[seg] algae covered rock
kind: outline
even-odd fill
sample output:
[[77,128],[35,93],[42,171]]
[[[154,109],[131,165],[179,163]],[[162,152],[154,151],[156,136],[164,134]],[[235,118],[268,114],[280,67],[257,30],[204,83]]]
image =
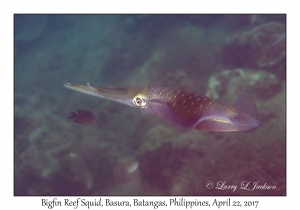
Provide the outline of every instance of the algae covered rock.
[[273,66],[283,61],[285,57],[286,53],[286,32],[285,25],[281,23],[275,21],[271,21],[257,26],[251,30],[239,32],[233,34],[226,39],[222,49],[221,59],[225,65],[229,65],[231,67],[260,67],[258,68]]
[[244,94],[248,95],[255,99],[264,100],[269,99],[281,90],[281,83],[275,75],[271,73],[260,70],[242,69],[237,68],[232,70],[226,70],[219,73],[211,76],[209,79],[208,90],[207,88],[206,96],[211,97],[217,99],[222,99],[230,101],[234,100],[238,96]]

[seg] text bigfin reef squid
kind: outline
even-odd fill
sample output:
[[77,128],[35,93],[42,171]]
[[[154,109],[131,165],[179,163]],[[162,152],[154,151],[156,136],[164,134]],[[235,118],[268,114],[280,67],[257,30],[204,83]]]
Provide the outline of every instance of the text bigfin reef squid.
[[254,130],[260,126],[261,122],[257,120],[257,109],[255,104],[249,97],[242,95],[237,98],[233,106],[211,98],[179,90],[163,87],[147,86],[149,87],[109,87],[95,86],[88,83],[86,85],[65,83],[65,86],[70,89],[121,103],[134,107],[142,108],[142,112],[146,113],[150,112],[171,122],[171,123],[175,129],[181,132],[187,132],[193,129],[222,132],[237,131],[248,132]]

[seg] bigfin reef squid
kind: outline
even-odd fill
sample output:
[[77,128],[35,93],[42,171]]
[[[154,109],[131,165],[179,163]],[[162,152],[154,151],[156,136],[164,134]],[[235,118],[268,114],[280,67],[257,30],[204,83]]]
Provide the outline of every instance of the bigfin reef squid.
[[143,87],[111,87],[95,86],[88,83],[86,85],[80,84],[74,84],[66,83],[65,87],[73,90],[118,102],[133,107],[141,108],[143,113],[151,113],[171,122],[172,126],[181,133],[185,133],[194,129],[218,132],[225,132],[236,131],[249,132],[258,128],[262,124],[257,118],[258,114],[256,106],[252,99],[245,95],[242,95],[237,98],[233,105],[229,105],[220,101],[204,96],[202,96],[180,90],[177,90],[166,87],[157,87],[153,86]]

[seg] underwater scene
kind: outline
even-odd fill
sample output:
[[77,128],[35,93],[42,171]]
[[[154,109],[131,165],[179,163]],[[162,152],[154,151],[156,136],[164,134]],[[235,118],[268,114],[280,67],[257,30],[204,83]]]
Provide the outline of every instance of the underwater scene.
[[176,15],[71,15],[15,14],[14,19],[14,196],[103,195],[201,195],[205,196],[226,195],[230,196],[249,195],[256,196],[271,195],[286,196],[286,15],[259,15],[255,14],[233,15],[198,15],[194,14]]

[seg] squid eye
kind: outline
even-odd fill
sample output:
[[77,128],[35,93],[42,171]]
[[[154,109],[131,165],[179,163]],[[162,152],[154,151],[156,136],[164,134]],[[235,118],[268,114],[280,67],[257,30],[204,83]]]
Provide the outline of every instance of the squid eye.
[[146,98],[142,96],[136,96],[135,98],[134,96],[133,103],[133,104],[139,107],[143,107],[146,106]]

